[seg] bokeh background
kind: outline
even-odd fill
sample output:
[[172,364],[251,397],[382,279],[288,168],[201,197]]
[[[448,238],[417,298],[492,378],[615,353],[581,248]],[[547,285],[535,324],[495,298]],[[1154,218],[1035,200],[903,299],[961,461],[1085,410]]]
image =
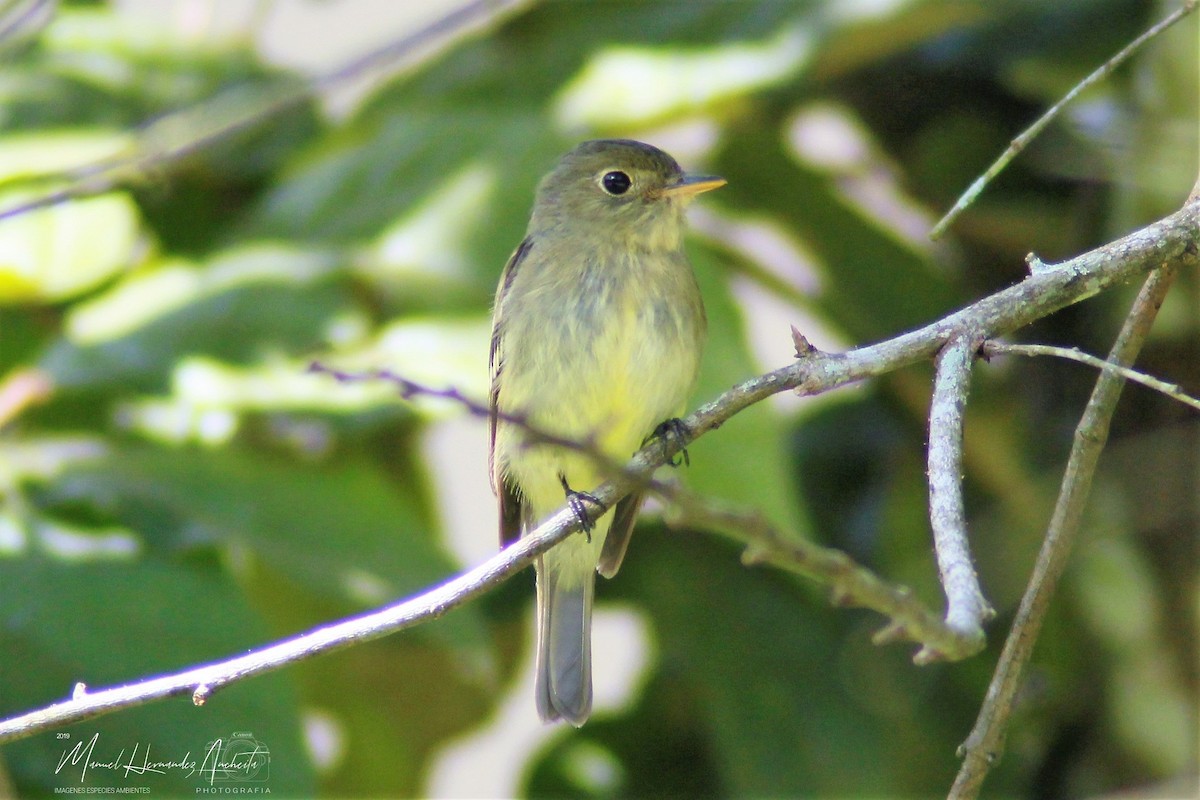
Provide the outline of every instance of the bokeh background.
[[[777,0],[527,2],[402,58],[359,59],[463,4],[334,0],[0,2],[0,213],[58,191],[88,194],[0,221],[0,713],[8,716],[66,697],[76,681],[104,687],[221,658],[410,595],[486,558],[498,546],[486,468],[486,426],[451,403],[401,402],[392,387],[305,374],[312,359],[349,369],[390,368],[427,383],[485,398],[490,300],[502,265],[522,235],[535,183],[576,140],[600,136],[638,137],[730,182],[693,208],[690,252],[708,304],[711,334],[696,402],[791,358],[791,323],[826,350],[870,343],[922,324],[1021,278],[1028,251],[1052,262],[1101,244],[1177,209],[1197,177],[1197,14],[1079,99],[938,243],[927,229],[1020,129],[1176,3],[1139,1]],[[620,576],[598,586],[595,717],[581,730],[540,725],[531,700],[532,574],[426,626],[225,688],[199,710],[182,698],[130,710],[0,747],[0,790],[37,797],[67,786],[148,786],[156,796],[193,795],[204,782],[180,768],[143,776],[57,766],[68,746],[97,734],[97,761],[140,747],[171,761],[240,732],[270,749],[269,771],[232,786],[269,787],[275,796],[894,797],[945,793],[1041,539],[1073,430],[1096,375],[1074,362],[998,360],[977,366],[967,419],[966,478],[971,531],[984,590],[998,609],[984,654],[963,663],[913,667],[911,646],[873,647],[878,615],[831,607],[822,589],[792,576],[742,566],[734,545],[645,516]],[[1196,786],[1200,422],[1193,410],[1133,386],[1121,400],[1080,543],[1044,631],[1003,758],[985,787],[990,797],[1191,796]],[[843,550],[940,608],[926,512],[924,431],[931,375],[927,364],[819,398],[775,397],[694,444],[682,481],[702,493],[759,509],[797,534]],[[1169,298],[1139,366],[1200,394],[1200,281],[1185,273]],[[1137,287],[1125,287],[1039,322],[1014,338],[1106,352]]]

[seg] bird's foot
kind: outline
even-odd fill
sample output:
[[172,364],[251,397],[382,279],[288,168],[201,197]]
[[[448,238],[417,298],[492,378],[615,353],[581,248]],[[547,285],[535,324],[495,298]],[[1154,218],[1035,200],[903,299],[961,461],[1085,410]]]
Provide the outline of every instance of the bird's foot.
[[566,497],[567,504],[578,521],[582,530],[585,534],[588,543],[591,544],[591,533],[595,524],[592,517],[588,514],[587,503],[592,504],[597,510],[596,516],[602,514],[606,509],[603,503],[589,492],[572,490],[565,476],[560,474],[559,478]]
[[[643,442],[643,446],[653,441],[658,441],[665,448],[672,437],[678,442],[683,443],[688,441],[691,436],[690,428],[678,417],[668,419],[659,424],[655,429]],[[690,458],[686,447],[682,447],[677,456],[673,456],[667,463],[673,467],[678,467],[681,463],[686,466],[690,466]]]

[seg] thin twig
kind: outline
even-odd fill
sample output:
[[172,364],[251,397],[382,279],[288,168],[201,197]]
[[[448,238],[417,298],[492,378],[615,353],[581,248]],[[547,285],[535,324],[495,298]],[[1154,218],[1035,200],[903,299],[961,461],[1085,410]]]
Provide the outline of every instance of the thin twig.
[[962,489],[962,460],[963,420],[969,388],[971,366],[982,339],[965,331],[954,338],[939,352],[930,411],[928,457],[929,509],[940,576],[947,599],[946,621],[949,627],[968,637],[984,641],[982,623],[995,614],[981,592],[967,542],[966,520]]
[[923,645],[914,661],[920,665],[939,660],[960,660],[976,654],[986,645],[983,635],[965,635],[947,625],[913,595],[909,589],[889,583],[856,562],[842,551],[820,546],[779,528],[761,513],[737,509],[711,501],[700,500],[692,494],[679,491],[670,495],[676,505],[673,521],[722,533],[747,547],[742,560],[747,565],[766,564],[802,575],[829,585],[833,602],[840,606],[869,608],[889,617],[888,624],[874,635],[873,642],[879,645],[905,640],[918,642]]
[[372,51],[327,74],[308,81],[277,80],[229,86],[207,99],[179,111],[166,113],[141,125],[126,153],[49,176],[22,176],[21,182],[44,181],[49,177],[70,181],[70,185],[0,210],[0,221],[71,200],[106,193],[166,167],[241,132],[251,130],[317,94],[373,69],[389,68],[437,53],[437,46],[453,36],[483,27],[526,4],[529,0],[475,0],[412,33]]
[[27,37],[46,26],[53,17],[53,0],[31,0],[22,4],[15,2],[0,10],[0,51],[6,49],[15,41],[20,41],[22,37]]
[[[1096,467],[1108,436],[1111,419],[1124,383],[1124,376],[1107,370],[1101,374],[1078,425],[1056,505],[1030,581],[1020,605],[973,730],[959,750],[964,761],[948,796],[953,800],[969,800],[976,796],[991,766],[999,760],[1015,698],[1047,610],[1077,535]],[[1124,366],[1134,362],[1180,265],[1168,262],[1148,276],[1109,355],[1109,362]]]
[[961,213],[975,200],[989,182],[1005,168],[1062,110],[1070,102],[1083,91],[1104,78],[1147,42],[1196,9],[1198,0],[1186,0],[1183,5],[1124,47],[1096,70],[1081,81],[1028,128],[1014,139],[1001,155],[959,198],[951,209],[931,230],[930,239],[938,239]]
[[1018,344],[989,341],[984,343],[981,349],[984,356],[990,358],[997,355],[1030,356],[1051,356],[1076,361],[1103,371],[1117,374],[1128,380],[1149,388],[1192,408],[1200,411],[1200,399],[1189,395],[1178,384],[1170,383],[1130,368],[1118,365],[1082,351],[1076,347],[1069,348],[1048,345]]
[[317,79],[313,84],[320,89],[329,89],[374,69],[385,68],[393,70],[414,65],[429,58],[450,42],[486,27],[530,4],[533,0],[475,0],[452,11],[413,34],[385,45],[345,64]]
[[[387,369],[376,369],[363,372],[348,372],[314,361],[308,367],[308,372],[328,375],[341,383],[353,383],[382,380],[394,385],[403,399],[409,400],[419,396],[451,401],[461,406],[474,416],[485,418],[495,415],[498,420],[515,425],[525,431],[527,443],[550,445],[580,453],[591,459],[602,475],[609,477],[620,476],[636,485],[638,477],[627,470],[624,464],[618,462],[600,450],[593,439],[576,439],[556,434],[533,424],[525,416],[491,408],[486,404],[470,397],[453,387],[441,389],[425,385]],[[690,439],[681,442],[680,449],[690,443]]]

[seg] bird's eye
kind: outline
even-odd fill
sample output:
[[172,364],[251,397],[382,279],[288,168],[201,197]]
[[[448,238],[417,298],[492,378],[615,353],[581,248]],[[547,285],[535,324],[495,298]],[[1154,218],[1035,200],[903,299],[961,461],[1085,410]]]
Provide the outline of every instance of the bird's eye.
[[604,190],[610,195],[617,196],[625,194],[630,188],[632,184],[631,178],[624,172],[618,170],[614,170],[604,174],[601,180],[601,184]]

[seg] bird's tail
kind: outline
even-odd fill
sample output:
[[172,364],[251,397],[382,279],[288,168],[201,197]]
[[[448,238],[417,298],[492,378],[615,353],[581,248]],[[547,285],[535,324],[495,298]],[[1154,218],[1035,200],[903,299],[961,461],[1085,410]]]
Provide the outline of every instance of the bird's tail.
[[581,576],[562,569],[557,564],[551,569],[544,558],[537,561],[537,577],[538,644],[535,691],[539,715],[546,722],[562,718],[577,727],[583,725],[590,713],[592,701],[591,662],[591,621],[595,579],[595,571],[591,570]]

